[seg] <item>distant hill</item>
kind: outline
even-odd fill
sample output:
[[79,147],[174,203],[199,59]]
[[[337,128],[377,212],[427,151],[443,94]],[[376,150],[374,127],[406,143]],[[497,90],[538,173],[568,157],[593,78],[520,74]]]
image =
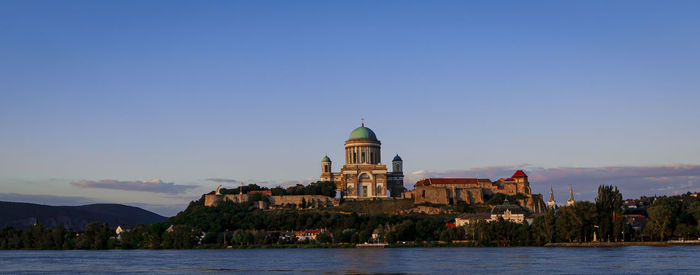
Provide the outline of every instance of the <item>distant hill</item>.
[[107,222],[111,228],[123,224],[127,225],[150,224],[165,221],[167,218],[146,210],[140,208],[118,204],[94,204],[79,206],[51,206],[27,203],[9,202],[4,202],[0,201],[0,227],[8,226],[12,226],[16,228],[25,228],[34,223],[36,218],[41,225],[48,227],[54,227],[60,222],[67,228],[75,230],[83,230],[87,224],[93,222]]

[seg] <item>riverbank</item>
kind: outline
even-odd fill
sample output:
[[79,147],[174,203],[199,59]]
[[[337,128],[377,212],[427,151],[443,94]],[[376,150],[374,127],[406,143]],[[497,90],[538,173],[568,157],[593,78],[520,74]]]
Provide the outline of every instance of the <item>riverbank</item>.
[[596,242],[574,243],[548,243],[543,246],[547,247],[611,247],[634,246],[700,246],[700,241],[668,241],[664,242]]

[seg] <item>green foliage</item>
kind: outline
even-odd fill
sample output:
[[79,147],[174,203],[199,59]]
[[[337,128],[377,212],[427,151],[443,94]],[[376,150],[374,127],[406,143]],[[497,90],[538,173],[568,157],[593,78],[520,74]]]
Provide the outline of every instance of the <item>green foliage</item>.
[[[322,195],[331,197],[335,197],[336,190],[337,188],[335,183],[331,182],[324,182],[318,181],[305,186],[300,184],[290,187],[285,190],[284,195]],[[279,189],[276,191],[279,192]]]
[[[131,249],[185,249],[199,247],[219,248],[228,246],[241,247],[292,247],[302,244],[306,246],[343,246],[350,244],[376,241],[399,245],[444,245],[503,246],[543,245],[550,242],[590,242],[595,231],[602,240],[619,241],[633,231],[624,221],[621,208],[622,196],[614,186],[600,186],[596,203],[582,202],[555,210],[551,209],[533,219],[531,225],[500,220],[492,222],[479,221],[463,227],[447,227],[446,224],[454,221],[454,215],[395,214],[412,206],[411,200],[392,200],[347,202],[336,208],[299,210],[294,209],[272,210],[260,210],[252,206],[257,196],[245,203],[223,202],[215,207],[204,207],[202,198],[189,204],[188,208],[166,222],[149,225],[140,225],[117,236],[106,224],[96,223],[88,224],[84,231],[75,233],[58,224],[55,228],[46,228],[40,225],[18,230],[11,227],[0,228],[0,249],[108,249],[112,248]],[[699,236],[700,200],[687,195],[649,199],[654,202],[647,208],[641,208],[639,212],[648,214],[649,220],[643,233],[655,240],[666,240],[674,237],[690,239]],[[295,186],[290,189],[274,188],[272,193],[323,192],[323,186],[332,187],[327,183],[315,183],[313,188]],[[325,229],[329,231],[317,235],[315,244],[311,241],[301,241],[289,232],[306,229]],[[517,200],[517,196],[505,197],[497,194],[489,199],[494,203],[501,199]],[[483,206],[470,206],[460,204],[453,206],[479,212]],[[372,240],[375,231],[379,236]],[[261,195],[259,199],[267,198]]]
[[342,211],[373,215],[388,215],[397,214],[403,211],[408,210],[414,207],[413,201],[409,199],[396,199],[392,200],[383,200],[361,201],[345,201],[335,209]]
[[624,220],[622,210],[622,195],[617,188],[618,187],[601,185],[598,189],[598,195],[596,199],[596,204],[598,216],[599,236],[602,240],[617,241],[621,236],[624,227]]
[[651,207],[647,209],[649,220],[645,228],[645,232],[654,239],[659,240],[664,240],[671,236],[675,227],[676,228],[678,213],[682,206],[680,202],[666,197],[662,197],[655,200]]
[[524,195],[519,193],[515,195],[508,195],[500,193],[498,193],[491,196],[490,195],[486,201],[486,204],[491,205],[499,205],[504,203],[506,198],[507,200],[508,198],[509,203],[513,204],[517,204],[518,201],[524,199],[525,197]]

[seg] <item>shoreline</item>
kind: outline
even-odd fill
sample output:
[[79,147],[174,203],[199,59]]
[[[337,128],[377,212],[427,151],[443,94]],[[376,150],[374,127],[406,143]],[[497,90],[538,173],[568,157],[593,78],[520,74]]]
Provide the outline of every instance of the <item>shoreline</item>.
[[[700,241],[657,241],[655,242],[597,242],[575,243],[548,243],[541,246],[535,245],[524,245],[500,246],[495,244],[489,245],[475,245],[470,242],[444,243],[397,244],[350,244],[346,243],[340,244],[281,244],[228,246],[224,247],[220,246],[203,246],[186,249],[137,248],[135,249],[115,248],[101,249],[87,249],[90,250],[227,250],[231,249],[235,250],[258,249],[359,249],[380,249],[403,248],[505,248],[528,247],[539,247],[543,248],[558,247],[603,247],[652,246],[662,247],[677,246],[700,246]],[[0,249],[0,251],[25,250],[53,250],[57,251],[61,250],[85,250],[83,249]]]
[[545,247],[613,247],[636,246],[700,246],[700,241],[659,241],[655,242],[596,242],[574,243],[548,243],[543,246]]

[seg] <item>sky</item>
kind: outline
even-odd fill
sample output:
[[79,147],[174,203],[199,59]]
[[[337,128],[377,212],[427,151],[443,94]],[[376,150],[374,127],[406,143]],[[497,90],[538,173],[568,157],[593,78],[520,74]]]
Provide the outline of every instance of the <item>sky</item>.
[[343,143],[362,117],[382,142],[382,163],[389,163],[395,153],[403,157],[407,189],[422,177],[452,176],[501,178],[523,168],[529,175],[533,192],[548,195],[550,183],[559,202],[567,200],[569,184],[573,184],[577,199],[593,200],[598,184],[615,184],[626,197],[674,194],[700,190],[700,21],[698,1],[130,1],[0,1],[0,199],[69,206],[103,201],[136,205],[170,217],[219,184],[236,187],[241,181],[267,186],[307,183],[319,179],[321,158],[328,154],[336,171],[342,166]]

